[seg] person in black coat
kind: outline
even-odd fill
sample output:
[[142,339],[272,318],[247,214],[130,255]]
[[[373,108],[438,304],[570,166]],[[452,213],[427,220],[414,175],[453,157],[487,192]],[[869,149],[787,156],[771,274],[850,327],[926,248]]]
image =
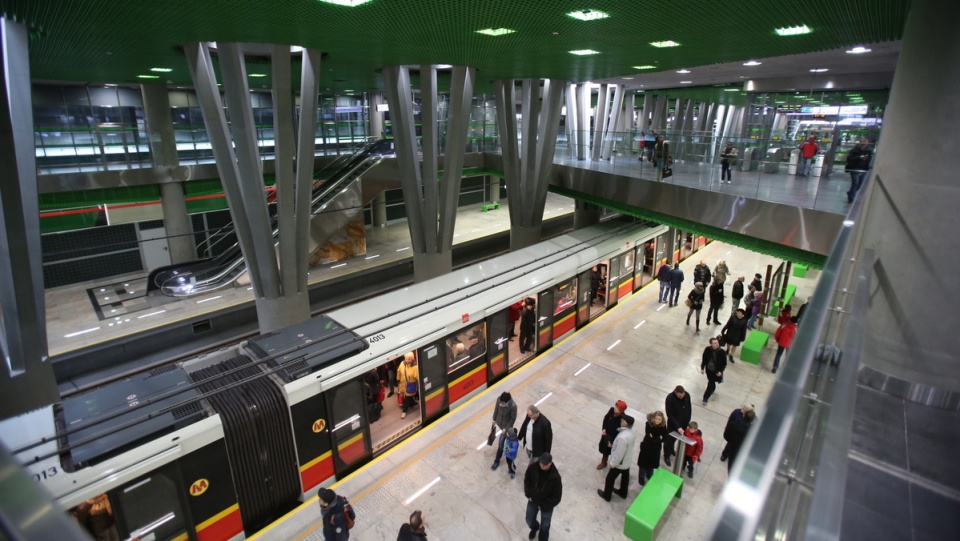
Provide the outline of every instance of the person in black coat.
[[706,323],[710,323],[712,317],[714,324],[719,325],[720,323],[718,318],[720,309],[722,306],[724,299],[723,283],[715,280],[709,287],[709,298],[710,304],[706,320]]
[[700,317],[705,295],[704,285],[700,282],[696,282],[695,287],[688,295],[687,300],[690,301],[690,306],[686,320],[686,325],[689,326],[691,315],[696,311],[696,332],[700,332]]
[[658,298],[658,303],[668,302],[671,288],[670,281],[671,283],[671,266],[665,261],[658,270],[657,274],[657,278],[660,284],[660,290]]
[[648,414],[645,428],[644,437],[640,444],[640,449],[637,463],[640,469],[638,477],[640,485],[643,486],[653,476],[655,469],[659,467],[661,449],[666,441],[668,432],[663,412],[657,411]]
[[[739,408],[733,410],[728,418],[727,425],[729,427],[732,423],[741,421],[745,413],[749,411],[751,412],[755,411],[753,405],[749,405],[745,404]],[[727,460],[728,457],[726,445],[720,454],[720,461],[723,462]]]
[[[690,396],[685,390],[683,386],[678,385],[674,390],[666,396],[665,403],[665,409],[667,421],[667,432],[682,432],[688,425],[691,419],[692,412],[692,408]],[[671,456],[675,454],[675,444],[671,441],[667,441],[663,447],[664,461],[667,466],[671,466]]]
[[552,448],[552,427],[550,422],[539,410],[536,406],[532,405],[528,407],[527,414],[518,432],[518,437],[527,453],[528,458],[534,463],[541,454],[550,452]]
[[684,276],[683,272],[679,267],[679,263],[675,261],[673,268],[670,272],[670,281],[669,306],[677,306],[677,304],[682,283],[684,280]]
[[318,498],[321,508],[322,522],[323,526],[322,531],[324,541],[347,541],[350,536],[346,521],[346,517],[344,504],[345,500],[342,496],[337,495],[334,491],[326,488],[320,488],[318,494]]
[[727,322],[722,329],[721,333],[727,346],[726,350],[728,360],[732,365],[734,362],[734,357],[737,349],[746,338],[748,319],[743,309],[737,309],[735,313]]
[[739,304],[744,295],[744,284],[745,276],[739,276],[737,280],[734,281],[731,292],[732,308],[730,313],[731,317],[735,315],[736,311],[739,307]]
[[536,309],[533,299],[527,299],[524,305],[524,309],[521,317],[520,326],[520,349],[521,353],[532,352],[535,344],[536,322]]
[[608,460],[612,447],[613,440],[615,439],[621,426],[622,413],[627,409],[627,404],[622,400],[618,400],[610,409],[604,417],[602,423],[602,432],[600,441],[598,445],[598,449],[602,456],[601,462],[597,465],[596,469],[601,470],[607,466]]
[[700,261],[700,262],[694,269],[694,282],[699,282],[706,285],[711,283],[711,271],[708,265],[706,265],[704,261]]
[[410,516],[409,522],[402,525],[398,534],[397,541],[418,541],[427,539],[422,511],[416,509]]
[[[539,531],[539,541],[548,541],[550,525],[553,512],[562,499],[562,480],[549,452],[543,452],[537,461],[532,462],[527,468],[524,478],[524,493],[528,500],[526,510],[525,520],[530,529],[529,539],[533,539]],[[538,511],[540,515],[540,521],[537,520]]]
[[741,418],[735,420],[732,414],[722,435],[727,443],[724,451],[727,457],[728,467],[728,475],[731,470],[749,429],[755,419],[755,412],[751,409],[744,412]]
[[762,278],[763,278],[760,273],[756,273],[754,279],[751,283],[755,291],[762,291],[763,287]]
[[716,390],[716,384],[722,381],[727,362],[726,352],[720,348],[718,338],[710,338],[710,345],[706,347],[702,355],[702,360],[700,369],[701,373],[706,375],[708,382],[707,387],[703,396],[703,405],[707,405],[709,399]]

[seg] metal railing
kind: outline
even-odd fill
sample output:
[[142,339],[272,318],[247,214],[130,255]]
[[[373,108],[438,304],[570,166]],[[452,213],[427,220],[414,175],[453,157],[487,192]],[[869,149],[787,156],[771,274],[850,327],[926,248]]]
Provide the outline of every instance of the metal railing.
[[857,378],[874,260],[872,251],[868,250],[858,259],[851,257],[863,207],[862,197],[856,200],[849,212],[807,307],[795,339],[768,400],[750,431],[710,518],[708,536],[713,541],[768,539],[839,540]]

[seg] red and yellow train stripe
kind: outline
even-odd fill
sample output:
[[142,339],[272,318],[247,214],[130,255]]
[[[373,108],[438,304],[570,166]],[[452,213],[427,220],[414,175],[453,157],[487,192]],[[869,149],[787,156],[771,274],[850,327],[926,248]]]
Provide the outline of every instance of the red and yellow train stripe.
[[505,353],[500,353],[492,358],[490,361],[490,366],[491,374],[495,377],[501,374],[506,371],[505,358]]
[[448,384],[449,394],[449,402],[453,403],[486,383],[486,376],[485,365],[481,365],[475,368]]
[[332,451],[328,451],[319,456],[300,467],[301,478],[304,492],[308,490],[334,475],[334,466],[332,456]]
[[361,432],[341,443],[337,446],[339,459],[346,465],[351,464],[363,456],[365,452],[364,441],[364,434]]
[[196,529],[197,537],[198,541],[220,541],[229,539],[243,531],[243,526],[238,504],[234,504],[198,525]]
[[442,410],[444,405],[443,401],[445,389],[447,388],[441,387],[431,393],[425,396],[424,401],[425,417],[430,417]]
[[570,313],[555,321],[553,326],[554,330],[554,337],[559,337],[574,329],[576,321],[575,319],[576,313],[575,311],[571,311]]
[[623,300],[633,292],[633,278],[631,277],[626,280],[621,282],[618,287],[618,300],[621,301]]

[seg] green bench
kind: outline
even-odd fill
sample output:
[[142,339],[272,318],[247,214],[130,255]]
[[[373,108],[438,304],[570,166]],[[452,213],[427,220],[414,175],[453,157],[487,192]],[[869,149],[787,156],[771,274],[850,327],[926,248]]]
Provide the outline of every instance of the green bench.
[[623,532],[627,538],[636,541],[652,541],[655,528],[673,499],[681,497],[683,482],[682,478],[663,468],[658,468],[637,497],[627,510]]
[[496,210],[500,208],[500,204],[496,202],[492,203],[490,203],[482,205],[482,212],[486,212],[489,210]]
[[773,306],[771,310],[771,315],[775,317],[779,315],[779,313],[783,306],[789,304],[796,291],[796,286],[792,284],[788,284],[786,288],[786,293],[784,298],[782,302],[778,301],[774,302]]
[[792,273],[794,277],[805,278],[808,269],[808,265],[794,264]]
[[741,361],[756,365],[759,364],[761,350],[765,347],[771,335],[758,329],[756,329],[748,332],[747,338],[743,344],[741,350]]

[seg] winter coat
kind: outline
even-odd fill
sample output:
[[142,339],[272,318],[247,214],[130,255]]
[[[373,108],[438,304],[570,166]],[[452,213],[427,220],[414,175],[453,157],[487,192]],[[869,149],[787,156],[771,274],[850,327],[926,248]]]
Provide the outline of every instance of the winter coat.
[[494,409],[493,416],[493,421],[501,430],[505,430],[508,428],[514,427],[517,415],[517,405],[511,397],[511,400],[502,406],[498,399],[498,401]]
[[561,503],[562,495],[562,480],[556,465],[552,463],[548,470],[541,469],[539,461],[535,461],[528,466],[524,478],[524,495],[542,510],[551,510]]
[[[397,368],[397,373],[399,392],[406,396],[414,396],[418,394],[418,387],[419,383],[418,368],[416,364],[407,365],[405,361]],[[417,389],[412,392],[407,392],[407,383],[417,383]]]
[[735,146],[724,147],[724,148],[721,152],[722,163],[731,163],[735,161],[737,157],[738,152]]
[[725,281],[729,273],[729,269],[725,263],[718,263],[714,270],[714,278],[722,283]]
[[724,297],[723,284],[715,282],[709,287],[709,296],[711,305],[718,306],[723,305]]
[[519,439],[514,436],[508,436],[504,441],[504,445],[503,449],[504,455],[508,460],[516,460],[519,448]]
[[425,541],[427,538],[425,531],[414,531],[411,527],[409,523],[404,523],[401,527],[398,534],[397,541]]
[[652,151],[652,156],[654,160],[664,159],[665,161],[669,153],[669,144],[665,141],[658,143],[654,143]]
[[762,298],[760,299],[754,298],[750,306],[751,310],[751,314],[756,315],[760,314],[762,303]]
[[645,425],[645,435],[641,442],[637,465],[642,468],[654,469],[660,466],[660,454],[663,445],[667,438],[668,431],[665,423],[658,426],[654,426],[648,421]]
[[737,418],[731,416],[727,424],[723,434],[724,439],[727,443],[725,448],[728,459],[732,463],[738,454],[748,432],[750,425],[741,415]]
[[698,264],[694,269],[694,283],[698,282],[702,283],[705,287],[709,285],[711,281],[711,272],[708,266],[704,264]]
[[599,452],[604,455],[609,455],[611,452],[611,445],[621,426],[622,415],[614,415],[614,409],[612,406],[602,420],[602,431],[606,431],[604,435],[603,432],[598,447]]
[[870,163],[872,158],[872,152],[868,145],[858,144],[848,152],[845,171],[868,171],[870,167]]
[[784,309],[778,314],[777,319],[777,324],[782,325],[788,324],[792,316],[790,309]]
[[702,432],[698,430],[694,432],[688,428],[683,432],[686,437],[693,439],[696,443],[693,445],[687,445],[685,449],[685,457],[693,457],[693,462],[700,462],[700,457],[703,451],[703,445]]
[[670,271],[671,273],[670,280],[672,288],[679,288],[684,280],[684,275],[682,270],[678,268],[675,268]]
[[[713,347],[708,345],[705,349],[702,355],[701,370],[703,370],[709,380],[716,381],[722,378],[722,374],[725,370],[727,363],[727,355],[725,350],[721,348],[713,349]],[[714,364],[714,370],[708,370],[707,365],[712,360]],[[720,373],[719,377],[716,372]]]
[[529,416],[526,416],[522,424],[518,433],[519,440],[528,444],[532,452],[533,456],[538,456],[545,452],[550,452],[552,448],[552,427],[550,422],[542,412],[534,423],[533,421],[532,436],[532,442],[526,442],[527,426],[531,420]]
[[751,283],[750,285],[753,286],[754,290],[757,291],[762,291],[763,285],[761,280],[759,279],[754,279]]
[[347,541],[349,538],[349,531],[347,527],[344,508],[343,497],[338,495],[326,508],[322,508],[323,535],[324,541]]
[[797,324],[790,322],[779,327],[775,333],[775,340],[780,347],[787,348],[791,347],[797,331]]
[[671,279],[671,268],[668,264],[664,263],[658,270],[657,277],[658,281],[665,282],[669,282]]
[[801,155],[805,158],[812,158],[816,155],[819,150],[819,146],[814,142],[808,140],[800,145],[799,148]]
[[632,429],[621,427],[614,439],[608,463],[610,467],[623,470],[630,468],[630,463],[634,450],[636,437]]
[[691,301],[691,308],[697,310],[702,309],[705,294],[704,290],[700,289],[694,288],[688,295],[687,299]]
[[692,412],[690,392],[686,392],[683,399],[678,398],[674,392],[670,392],[665,399],[665,413],[667,417],[667,428],[669,433],[677,430],[686,428],[691,419]]
[[722,329],[721,334],[723,336],[726,343],[732,346],[738,346],[745,340],[746,336],[748,319],[747,317],[739,318],[735,315],[732,315]]
[[508,318],[510,323],[514,323],[520,320],[523,309],[523,301],[519,301],[511,305],[508,309]]
[[520,332],[527,334],[534,334],[536,330],[536,312],[532,309],[524,308],[521,318],[520,327]]
[[736,300],[743,298],[744,293],[744,289],[743,282],[739,280],[736,280],[732,287],[731,297]]

